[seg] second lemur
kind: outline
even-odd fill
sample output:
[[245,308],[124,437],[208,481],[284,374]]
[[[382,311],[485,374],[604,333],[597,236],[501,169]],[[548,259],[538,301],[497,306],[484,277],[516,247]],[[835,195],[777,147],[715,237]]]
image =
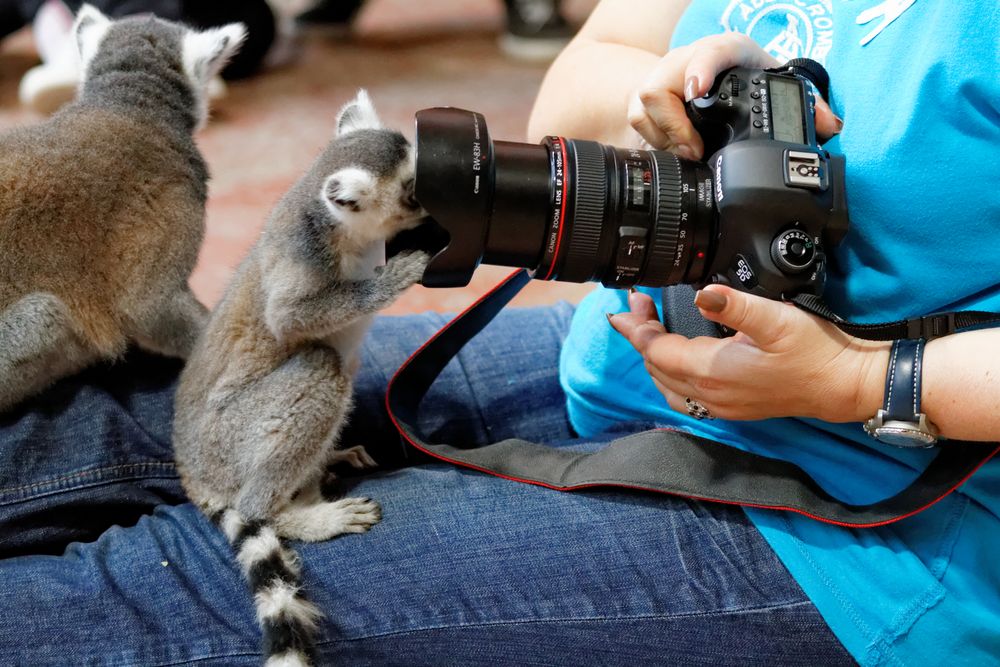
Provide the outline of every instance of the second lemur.
[[413,196],[413,159],[411,147],[400,133],[384,129],[364,91],[338,116],[337,135],[309,171],[278,204],[256,245],[242,263],[181,376],[177,397],[173,440],[182,482],[190,498],[222,527],[250,581],[264,635],[264,655],[268,665],[308,665],[319,610],[301,594],[299,563],[283,540],[323,541],[344,533],[363,533],[380,520],[380,506],[365,497],[325,501],[320,490],[328,464],[344,460],[358,468],[375,464],[361,446],[338,451],[339,435],[352,406],[352,381],[363,336],[375,313],[420,279],[430,257],[422,252],[397,254],[382,265],[386,240],[418,223],[423,213]]

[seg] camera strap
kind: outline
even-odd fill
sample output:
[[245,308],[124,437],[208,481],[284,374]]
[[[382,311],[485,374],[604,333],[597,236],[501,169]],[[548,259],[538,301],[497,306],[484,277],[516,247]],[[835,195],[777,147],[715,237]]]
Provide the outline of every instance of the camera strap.
[[922,339],[927,340],[955,333],[961,329],[1000,324],[1000,313],[980,311],[967,311],[940,313],[888,323],[860,324],[846,321],[834,313],[819,297],[812,295],[800,295],[790,300],[797,307],[832,323],[846,333],[859,338],[876,341],[890,341],[902,339]]
[[478,447],[427,441],[416,427],[420,402],[442,370],[471,338],[481,331],[531,279],[527,272],[519,269],[448,324],[408,359],[391,380],[386,395],[387,412],[401,435],[410,445],[434,458],[499,477],[561,491],[608,487],[656,492],[703,501],[795,512],[831,524],[859,528],[887,525],[925,510],[955,490],[1000,450],[1000,443],[980,443],[949,440],[940,448],[937,456],[910,486],[891,497],[870,505],[849,505],[828,494],[804,470],[788,462],[751,453],[709,439],[670,429],[656,429],[619,438],[592,452],[569,451],[519,439],[510,439]]

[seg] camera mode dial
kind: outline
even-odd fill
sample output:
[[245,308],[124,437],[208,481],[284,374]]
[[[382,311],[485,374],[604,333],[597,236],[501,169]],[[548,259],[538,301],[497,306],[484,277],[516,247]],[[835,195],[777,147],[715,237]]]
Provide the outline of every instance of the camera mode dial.
[[816,259],[817,253],[816,244],[813,238],[802,230],[796,229],[791,229],[778,234],[772,242],[771,255],[776,265],[785,273],[794,274],[805,272],[812,266]]

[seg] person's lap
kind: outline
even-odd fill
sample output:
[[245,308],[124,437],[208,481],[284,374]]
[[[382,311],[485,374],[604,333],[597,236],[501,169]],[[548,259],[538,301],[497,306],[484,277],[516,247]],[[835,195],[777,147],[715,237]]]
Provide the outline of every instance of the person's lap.
[[[740,510],[647,495],[610,492],[563,494],[430,462],[404,448],[384,413],[382,390],[395,368],[444,321],[438,315],[379,320],[367,342],[356,411],[343,444],[365,444],[384,470],[343,480],[343,493],[373,497],[383,505],[384,518],[370,533],[295,547],[302,555],[307,592],[327,614],[319,650],[319,664],[791,664],[851,662],[811,604]],[[221,533],[183,498],[169,450],[170,391],[178,363],[134,354],[127,363],[93,370],[65,382],[0,421],[0,643],[8,663],[30,665],[258,664],[259,638],[249,590]],[[443,441],[481,443],[512,435],[573,443],[557,374],[557,354],[572,310],[564,307],[505,313],[448,369],[426,400],[422,428]]]

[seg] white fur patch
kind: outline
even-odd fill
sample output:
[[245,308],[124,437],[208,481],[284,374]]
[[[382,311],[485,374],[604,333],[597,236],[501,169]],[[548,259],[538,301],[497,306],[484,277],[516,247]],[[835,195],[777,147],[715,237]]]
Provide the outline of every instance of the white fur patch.
[[264,526],[257,535],[246,539],[241,546],[237,557],[246,572],[257,562],[265,560],[277,552],[280,553],[282,548],[279,540],[274,530],[269,526]]
[[[368,171],[354,167],[348,167],[331,174],[324,182],[321,194],[321,198],[337,220],[344,221],[349,214],[364,213],[370,209],[378,183],[375,177]],[[356,206],[359,210],[355,211]]]
[[211,93],[210,87],[212,82],[229,60],[238,50],[247,36],[247,28],[241,23],[234,23],[201,32],[189,30],[184,36],[182,48],[182,59],[186,73],[198,98],[198,124],[200,128],[206,122],[208,113],[208,99]]
[[84,4],[77,13],[75,22],[72,31],[77,44],[80,62],[81,79],[85,79],[89,65],[99,50],[101,44],[112,24],[111,20],[92,5]]
[[227,509],[224,513],[221,523],[221,527],[224,533],[230,542],[234,541],[245,525],[245,523],[240,515],[234,509]]
[[337,115],[337,137],[362,129],[379,129],[383,127],[368,93],[364,89],[360,89],[355,99],[344,106]]
[[265,667],[309,667],[310,664],[307,658],[301,652],[290,650],[279,655],[269,657],[265,663]]
[[304,599],[298,596],[299,587],[277,579],[266,588],[256,593],[255,598],[258,620],[262,623],[267,620],[285,619],[296,623],[308,628],[313,628],[322,614],[316,606]]

